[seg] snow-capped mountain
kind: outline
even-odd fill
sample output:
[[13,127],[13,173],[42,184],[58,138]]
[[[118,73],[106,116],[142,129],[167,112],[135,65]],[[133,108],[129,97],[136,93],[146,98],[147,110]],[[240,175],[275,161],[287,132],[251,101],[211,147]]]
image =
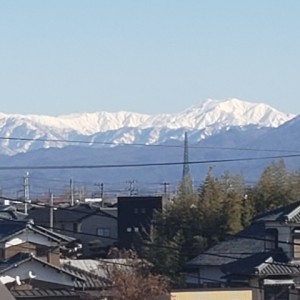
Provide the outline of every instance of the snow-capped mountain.
[[237,99],[217,100],[209,99],[200,104],[189,108],[179,114],[166,114],[150,115],[127,112],[118,112],[114,113],[102,112],[74,114],[55,117],[49,116],[27,115],[10,115],[0,114],[0,153],[8,155],[14,155],[18,153],[24,153],[34,149],[56,147],[63,147],[71,144],[63,140],[78,140],[87,142],[91,145],[102,142],[107,144],[134,143],[143,143],[148,144],[163,143],[169,140],[182,140],[184,130],[189,130],[193,135],[194,141],[198,141],[224,130],[235,126],[246,127],[251,125],[260,128],[266,127],[275,128],[295,117],[280,112],[265,104],[245,102]]
[[[251,103],[235,99],[222,100],[207,100],[178,114],[169,114],[149,115],[126,112],[110,113],[105,112],[77,114],[55,117],[26,115],[28,116],[0,114],[0,181],[3,194],[14,196],[22,187],[22,177],[25,171],[30,171],[30,188],[39,195],[49,189],[54,190],[59,194],[58,187],[68,186],[70,178],[78,182],[84,182],[84,186],[94,192],[96,182],[104,182],[106,191],[126,192],[125,182],[136,180],[139,184],[139,193],[143,189],[150,193],[161,192],[161,182],[169,182],[174,189],[182,176],[182,165],[178,164],[183,161],[183,143],[184,133],[188,131],[190,161],[195,163],[190,166],[195,186],[203,180],[209,167],[213,166],[215,175],[218,176],[226,172],[243,174],[244,178],[252,184],[257,180],[265,166],[278,157],[295,153],[300,149],[300,140],[298,136],[300,129],[300,117],[284,114],[265,104]],[[290,169],[299,170],[300,164],[298,157],[286,158],[286,164]],[[164,165],[143,167],[113,167],[118,165],[145,164],[168,163]],[[156,183],[151,189],[148,183]],[[147,186],[141,188],[141,181]]]

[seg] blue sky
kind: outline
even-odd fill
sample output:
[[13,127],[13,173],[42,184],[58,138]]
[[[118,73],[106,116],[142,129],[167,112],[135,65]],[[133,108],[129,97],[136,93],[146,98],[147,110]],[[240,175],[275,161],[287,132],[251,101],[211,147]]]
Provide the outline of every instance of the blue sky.
[[300,17],[300,1],[254,0],[249,1],[231,0],[179,0],[53,0],[49,1],[33,0],[0,0],[0,111],[6,113],[39,114],[59,115],[75,112],[112,111],[131,111],[153,114],[165,112],[179,112],[208,98],[221,99],[236,97],[244,100],[269,104],[283,112],[300,114]]

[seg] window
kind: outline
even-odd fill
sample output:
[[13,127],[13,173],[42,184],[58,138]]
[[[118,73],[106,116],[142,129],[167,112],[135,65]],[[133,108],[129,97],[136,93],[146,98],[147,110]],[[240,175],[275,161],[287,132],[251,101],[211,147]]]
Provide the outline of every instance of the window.
[[97,235],[99,236],[106,237],[110,237],[110,229],[108,228],[98,228],[97,231]]
[[289,291],[287,286],[265,286],[264,291],[265,292],[264,299],[267,300],[289,300]]
[[138,227],[134,227],[134,232],[139,232],[139,228]]
[[128,232],[132,232],[132,228],[130,227],[128,227],[126,231]]
[[299,230],[298,228],[294,230],[293,235],[293,257],[297,259],[300,259],[300,228]]
[[134,214],[138,214],[138,208],[134,208]]
[[141,208],[141,213],[144,214],[146,213],[146,209],[145,208]]

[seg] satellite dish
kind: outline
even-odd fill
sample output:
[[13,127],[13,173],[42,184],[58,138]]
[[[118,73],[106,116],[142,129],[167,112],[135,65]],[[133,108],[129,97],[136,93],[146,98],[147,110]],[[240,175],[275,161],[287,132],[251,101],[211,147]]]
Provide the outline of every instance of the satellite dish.
[[29,277],[32,279],[36,278],[36,275],[33,274],[32,271],[29,271]]
[[20,276],[16,276],[16,280],[15,280],[17,284],[17,285],[21,285],[22,284],[20,278]]

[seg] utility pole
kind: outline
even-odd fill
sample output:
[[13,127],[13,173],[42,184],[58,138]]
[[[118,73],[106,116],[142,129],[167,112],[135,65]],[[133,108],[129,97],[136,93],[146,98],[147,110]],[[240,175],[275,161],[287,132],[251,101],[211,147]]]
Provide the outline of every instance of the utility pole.
[[50,207],[49,211],[50,215],[49,216],[49,223],[50,231],[53,231],[53,220],[54,222],[53,218],[54,220],[53,215],[53,193],[50,193],[50,205],[49,209]]
[[102,200],[103,203],[104,191],[104,185],[102,182],[100,185],[100,197]]
[[97,184],[93,184],[98,187],[99,187],[100,191],[100,195],[99,195],[102,200],[104,196],[104,184],[102,183],[95,183]]
[[29,198],[29,172],[26,172],[25,176],[24,174],[24,213],[27,214],[27,206],[30,201]]
[[163,185],[163,194],[166,199],[167,197],[167,193],[168,195],[167,187],[171,184],[168,182],[164,182],[160,184]]
[[74,206],[74,185],[72,177],[70,180],[70,194],[71,206]]

